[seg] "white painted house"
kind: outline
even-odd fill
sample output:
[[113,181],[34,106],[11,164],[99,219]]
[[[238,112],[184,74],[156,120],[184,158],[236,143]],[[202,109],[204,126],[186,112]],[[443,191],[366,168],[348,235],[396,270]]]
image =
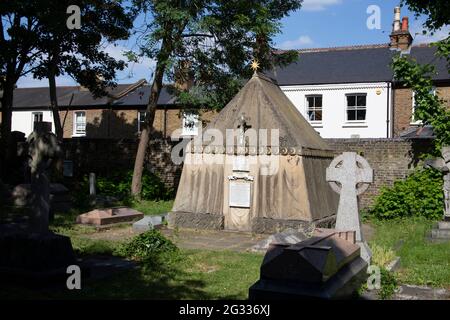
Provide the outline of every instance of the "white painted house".
[[301,85],[281,86],[282,90],[298,109],[301,113],[319,133],[323,138],[385,138],[391,136],[387,120],[392,111],[392,102],[390,98],[392,96],[390,84],[385,82],[379,82],[377,83],[329,84],[325,85]]

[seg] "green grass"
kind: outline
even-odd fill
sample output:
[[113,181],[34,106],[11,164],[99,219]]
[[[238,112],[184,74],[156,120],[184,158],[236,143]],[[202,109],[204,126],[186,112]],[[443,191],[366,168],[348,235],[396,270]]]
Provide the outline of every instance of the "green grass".
[[[83,280],[82,285],[82,290],[46,289],[41,287],[37,292],[31,289],[8,287],[0,289],[0,298],[11,299],[19,297],[23,299],[248,299],[248,289],[259,277],[259,269],[263,256],[257,254],[226,251],[182,250],[176,257],[170,258],[165,257],[148,267],[142,265],[136,270],[123,272],[101,280]],[[91,248],[85,247],[89,253],[95,253]],[[100,244],[100,248],[104,249]]]
[[450,288],[450,242],[442,243],[433,243],[429,242],[428,237],[430,231],[434,223],[427,219],[409,219],[382,221],[372,220],[371,223],[376,229],[374,237],[369,244],[374,244],[381,247],[394,250],[396,254],[401,257],[401,267],[398,273],[398,276],[401,283],[419,285],[428,285],[436,287],[445,287]]
[[133,208],[145,214],[146,215],[155,215],[169,212],[172,208],[173,204],[173,200],[163,201],[143,200],[139,202],[134,202],[131,204],[132,208]]

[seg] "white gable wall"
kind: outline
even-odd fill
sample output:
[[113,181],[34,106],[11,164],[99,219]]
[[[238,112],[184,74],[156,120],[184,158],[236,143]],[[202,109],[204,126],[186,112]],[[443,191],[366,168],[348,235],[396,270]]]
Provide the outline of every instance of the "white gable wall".
[[52,122],[52,131],[55,132],[54,128],[53,117],[52,112],[48,110],[18,111],[14,110],[12,113],[12,131],[19,131],[25,133],[26,137],[33,131],[33,112],[42,112],[44,122]]
[[[309,95],[322,95],[322,121],[315,122],[310,121],[311,125],[318,131],[323,138],[350,138],[354,137],[367,138],[386,138],[392,136],[387,132],[390,125],[386,120],[390,119],[392,94],[391,90],[386,82],[380,83],[363,83],[319,85],[280,86],[281,89],[293,103],[304,117],[309,121],[307,113],[307,101],[306,97]],[[361,93],[366,94],[366,117],[365,121],[347,121],[347,101],[346,94]]]

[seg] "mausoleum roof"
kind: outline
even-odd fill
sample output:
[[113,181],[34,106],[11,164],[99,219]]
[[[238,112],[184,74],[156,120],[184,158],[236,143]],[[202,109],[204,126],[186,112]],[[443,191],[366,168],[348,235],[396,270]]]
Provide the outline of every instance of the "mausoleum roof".
[[260,129],[266,129],[269,133],[273,129],[279,129],[280,147],[294,148],[302,150],[304,149],[319,150],[332,150],[327,144],[301,114],[285,94],[281,90],[277,84],[276,81],[260,73],[255,73],[239,92],[225,107],[213,121],[209,125],[207,129],[216,129],[220,130],[225,138],[227,129],[237,129],[239,125],[239,120],[242,115],[247,119],[246,124],[247,128],[256,129],[258,133]]

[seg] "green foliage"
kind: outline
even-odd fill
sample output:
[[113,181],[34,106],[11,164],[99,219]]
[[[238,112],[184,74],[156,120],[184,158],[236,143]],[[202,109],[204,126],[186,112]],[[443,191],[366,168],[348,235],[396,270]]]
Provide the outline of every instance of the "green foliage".
[[394,294],[398,287],[398,281],[394,273],[390,272],[385,268],[384,267],[380,267],[381,277],[381,287],[378,293],[378,297],[383,300],[389,299]]
[[122,255],[127,257],[133,259],[144,261],[155,259],[162,254],[172,254],[177,253],[178,249],[175,244],[168,239],[163,236],[159,231],[155,230],[150,230],[139,235],[135,237],[129,242],[123,245],[120,251]]
[[139,40],[139,52],[127,52],[127,57],[133,62],[144,56],[157,61],[156,73],[161,70],[169,81],[185,78],[184,71],[180,72],[182,68],[188,69],[189,76],[195,78],[195,86],[188,92],[181,90],[174,90],[181,101],[180,104],[195,108],[221,109],[233,97],[242,84],[242,78],[248,79],[252,72],[249,67],[250,61],[254,58],[259,60],[262,69],[271,69],[271,67],[285,64],[297,59],[298,55],[295,51],[286,52],[274,51],[273,36],[280,32],[280,21],[291,12],[300,9],[302,0],[239,0],[235,1],[223,0],[196,0],[177,2],[162,0],[132,0],[133,10],[147,13],[151,20],[146,22],[146,32]]
[[415,60],[405,57],[397,56],[393,62],[393,69],[397,80],[402,81],[403,85],[412,89],[415,94],[415,102],[414,119],[420,119],[424,125],[432,125],[436,138],[436,150],[439,151],[442,145],[450,144],[450,111],[446,110],[444,102],[433,91],[433,81],[431,76],[435,71],[434,66],[427,64],[423,65],[417,64]]
[[[132,171],[117,171],[115,173],[103,176],[99,175],[96,180],[97,194],[112,196],[122,200],[127,199],[129,196],[132,177]],[[145,171],[142,180],[142,191],[141,196],[143,200],[168,200],[172,198],[173,194],[173,190],[167,188],[158,176],[147,171]],[[88,176],[84,176],[82,181],[78,189],[80,189],[80,202],[84,202],[87,198],[88,200],[89,180]]]
[[414,172],[405,180],[396,181],[392,187],[385,187],[381,189],[381,193],[375,200],[374,204],[369,210],[370,215],[378,219],[392,219],[408,217],[423,217],[427,219],[438,219],[442,217],[443,209],[442,174],[436,170],[430,169],[422,169]]

